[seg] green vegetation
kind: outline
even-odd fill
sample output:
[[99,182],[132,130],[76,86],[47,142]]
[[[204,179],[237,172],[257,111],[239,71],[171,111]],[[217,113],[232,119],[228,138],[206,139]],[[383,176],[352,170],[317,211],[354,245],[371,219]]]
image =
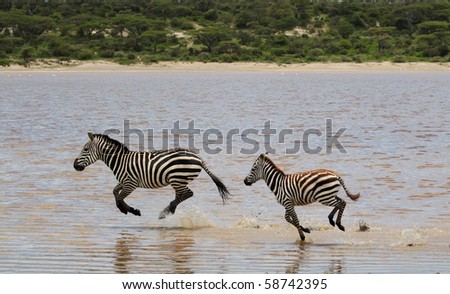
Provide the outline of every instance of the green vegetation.
[[395,62],[422,61],[450,62],[449,46],[450,36],[450,5],[447,0],[423,1],[381,1],[370,3],[355,0],[338,2],[319,0],[146,0],[129,1],[125,0],[39,0],[0,0],[0,65],[6,66],[12,63],[27,64],[36,60],[55,59],[60,61],[104,59],[126,64],[139,62],[146,63],[162,61],[212,61],[223,62],[246,61],[289,63],[320,61],[352,61],[357,62],[389,60]]

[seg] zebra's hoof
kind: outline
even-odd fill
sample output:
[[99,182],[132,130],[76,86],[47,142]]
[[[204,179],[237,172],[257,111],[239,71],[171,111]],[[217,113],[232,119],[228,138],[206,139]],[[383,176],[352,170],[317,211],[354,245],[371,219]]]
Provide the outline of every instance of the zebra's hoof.
[[162,211],[161,211],[159,215],[159,219],[162,219],[166,218],[167,215],[170,214],[169,208],[168,207],[166,208]]
[[341,231],[345,231],[345,227],[339,224],[337,225],[338,227]]
[[141,213],[139,209],[135,209],[133,213],[133,214],[137,216],[141,216]]
[[302,228],[302,231],[306,233],[310,233],[310,229],[308,228]]

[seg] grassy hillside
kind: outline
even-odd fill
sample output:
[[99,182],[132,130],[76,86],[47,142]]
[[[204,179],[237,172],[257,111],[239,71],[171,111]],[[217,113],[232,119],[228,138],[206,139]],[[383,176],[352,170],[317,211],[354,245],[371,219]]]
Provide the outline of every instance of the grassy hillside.
[[130,1],[122,0],[39,1],[1,0],[0,5],[0,65],[8,65],[12,63],[26,64],[37,59],[78,60],[91,60],[104,59],[122,63],[169,61],[215,61],[222,62],[245,61],[288,63],[319,61],[353,61],[357,62],[390,60],[396,62],[419,61],[450,61],[449,47],[450,41],[450,4],[446,1],[414,2],[389,4],[386,0],[376,4],[356,3],[318,3],[307,0],[256,0],[250,1],[228,0],[145,0]]

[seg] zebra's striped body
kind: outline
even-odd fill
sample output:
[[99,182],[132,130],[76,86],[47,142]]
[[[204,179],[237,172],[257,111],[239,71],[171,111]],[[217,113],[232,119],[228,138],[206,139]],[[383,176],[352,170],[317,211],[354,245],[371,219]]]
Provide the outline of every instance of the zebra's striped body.
[[74,162],[74,168],[78,171],[82,171],[86,167],[98,160],[102,160],[113,172],[119,183],[113,190],[117,206],[121,212],[126,214],[129,212],[136,215],[140,215],[140,211],[129,206],[123,200],[137,188],[145,188],[154,189],[170,185],[174,188],[176,196],[174,200],[160,213],[160,218],[164,218],[169,213],[174,213],[177,205],[188,198],[193,196],[193,192],[187,187],[188,183],[195,179],[203,169],[206,171],[218,187],[220,195],[224,201],[228,198],[229,192],[223,183],[213,174],[209,171],[204,162],[197,154],[185,149],[174,149],[151,152],[140,152],[130,151],[126,146],[119,142],[104,135],[88,133],[89,140],[85,145],[79,156]]
[[[337,196],[340,186],[343,187],[348,197],[354,200],[359,198],[360,194],[352,194],[347,190],[341,177],[332,171],[323,169],[293,174],[285,174],[279,167],[274,164],[272,160],[262,153],[255,161],[249,174],[244,180],[245,185],[250,185],[263,178],[267,185],[275,195],[278,202],[285,207],[285,220],[297,228],[302,242],[305,238],[303,232],[310,233],[309,229],[302,227],[299,223],[294,207],[301,206],[313,203],[317,201],[327,206],[334,207],[328,217],[331,225],[333,226],[337,225],[340,230],[345,231],[344,227],[341,223],[341,219],[346,205],[345,201]],[[334,221],[334,215],[338,212],[336,223]]]

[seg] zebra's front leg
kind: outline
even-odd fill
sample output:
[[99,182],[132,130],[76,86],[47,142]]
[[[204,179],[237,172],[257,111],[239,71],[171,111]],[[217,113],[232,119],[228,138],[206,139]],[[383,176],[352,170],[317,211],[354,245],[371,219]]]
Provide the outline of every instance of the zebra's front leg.
[[176,192],[176,195],[174,200],[170,202],[170,203],[164,210],[160,212],[159,219],[163,219],[169,214],[174,214],[177,207],[180,203],[189,198],[193,196],[194,193],[188,187],[184,186],[180,187],[176,186],[173,185],[174,188]]
[[125,203],[124,199],[135,190],[135,187],[130,185],[125,185],[125,186],[119,183],[113,190],[113,193],[115,197],[116,203],[116,205],[121,212],[125,214],[129,212],[135,215],[140,216],[141,216],[140,210],[134,208],[130,206]]
[[286,211],[285,212],[285,220],[290,223],[296,227],[299,233],[301,240],[303,241],[305,240],[305,236],[303,233],[303,232],[308,233],[310,233],[310,230],[307,228],[302,227],[299,223],[299,221],[293,205],[289,205],[285,206]]

